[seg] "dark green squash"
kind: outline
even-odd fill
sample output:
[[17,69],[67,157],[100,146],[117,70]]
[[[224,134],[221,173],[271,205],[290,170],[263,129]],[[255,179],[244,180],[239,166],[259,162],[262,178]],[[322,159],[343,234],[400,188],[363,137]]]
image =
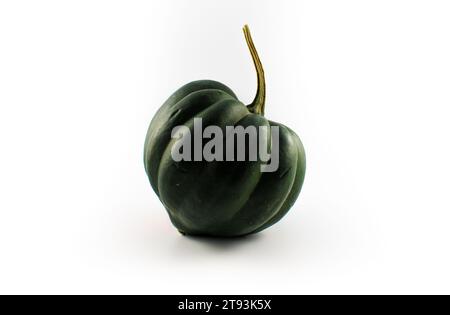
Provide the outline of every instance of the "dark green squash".
[[[180,88],[163,104],[154,117],[149,127],[145,144],[144,158],[145,168],[152,187],[165,207],[173,224],[182,234],[230,237],[245,235],[261,231],[279,221],[293,205],[299,195],[304,179],[306,162],[304,148],[298,136],[288,127],[264,119],[265,93],[265,85],[264,72],[247,25],[244,32],[258,75],[258,88],[256,96],[252,104],[245,106],[228,87],[218,82],[206,80],[192,82]],[[229,162],[225,161],[203,162],[174,161],[170,154],[173,143],[171,134],[174,127],[181,125],[191,128],[194,117],[203,118],[203,128],[213,124],[225,130],[225,126],[279,126],[279,166],[276,172],[262,173],[260,169],[262,161]]]

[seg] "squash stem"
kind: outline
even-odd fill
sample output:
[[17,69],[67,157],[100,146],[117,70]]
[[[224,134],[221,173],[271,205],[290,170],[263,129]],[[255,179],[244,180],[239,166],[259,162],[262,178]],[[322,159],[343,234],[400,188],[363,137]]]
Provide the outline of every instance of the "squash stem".
[[244,35],[254,63],[256,69],[257,75],[257,92],[255,97],[252,103],[248,107],[249,111],[256,114],[264,115],[266,94],[265,77],[263,67],[254,44],[252,38],[248,25],[245,25],[243,29]]

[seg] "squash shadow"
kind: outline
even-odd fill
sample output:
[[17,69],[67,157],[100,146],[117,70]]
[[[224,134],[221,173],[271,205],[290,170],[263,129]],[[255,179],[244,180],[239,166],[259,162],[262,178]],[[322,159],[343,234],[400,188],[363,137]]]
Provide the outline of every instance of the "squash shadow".
[[274,262],[279,261],[279,257],[285,257],[281,260],[284,261],[286,257],[290,257],[295,251],[292,250],[292,246],[288,247],[280,244],[283,237],[272,233],[261,233],[253,234],[242,237],[225,238],[198,236],[184,236],[180,234],[173,242],[169,252],[170,257],[176,257],[177,261],[192,262],[205,261],[217,259],[223,259],[235,261],[239,261],[243,263],[248,262],[252,263],[256,261],[260,262],[264,261],[269,267]]
[[252,246],[256,243],[263,241],[264,235],[260,233],[237,237],[220,237],[200,236],[196,236],[182,235],[183,240],[192,243],[198,244],[209,249],[216,251],[225,251],[238,249],[243,247],[252,245]]
[[164,213],[152,213],[146,209],[137,208],[136,214],[131,217],[128,213],[117,217],[112,229],[102,234],[112,234],[117,235],[113,246],[118,246],[128,255],[135,255],[145,257],[149,257],[153,260],[170,261],[174,263],[187,262],[196,262],[206,259],[215,259],[219,257],[242,259],[261,259],[272,260],[277,256],[288,256],[292,249],[279,244],[286,243],[285,239],[291,237],[285,233],[274,233],[274,230],[261,232],[238,237],[219,237],[182,235],[172,226]]

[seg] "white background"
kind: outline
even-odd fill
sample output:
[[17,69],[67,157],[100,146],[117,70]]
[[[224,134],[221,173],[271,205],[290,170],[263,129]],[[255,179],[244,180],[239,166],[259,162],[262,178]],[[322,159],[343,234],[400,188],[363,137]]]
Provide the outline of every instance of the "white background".
[[[0,293],[152,293],[169,294],[390,293],[450,293],[450,199],[449,195],[450,159],[450,2],[429,0],[325,1],[199,0],[161,1],[1,1],[0,9]],[[229,241],[182,237],[176,232],[147,180],[142,161],[144,139],[149,122],[160,105],[178,86],[193,80],[206,78],[218,80],[230,86],[244,103],[250,103],[257,87],[254,69],[240,28],[248,22],[266,71],[268,92],[266,117],[292,127],[301,137],[307,150],[308,168],[303,192],[290,213],[277,225],[255,236]]]

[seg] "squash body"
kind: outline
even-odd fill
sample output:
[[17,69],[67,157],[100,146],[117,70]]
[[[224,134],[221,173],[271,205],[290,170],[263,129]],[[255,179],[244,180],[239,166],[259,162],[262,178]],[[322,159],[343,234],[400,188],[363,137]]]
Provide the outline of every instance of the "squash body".
[[[304,180],[306,163],[304,148],[298,136],[289,128],[277,123],[269,121],[261,115],[251,113],[248,107],[239,101],[234,93],[227,86],[215,81],[203,80],[189,83],[178,90],[170,97],[157,112],[150,125],[145,142],[144,157],[145,168],[152,187],[165,207],[174,226],[183,234],[228,237],[245,235],[261,231],[279,221],[293,205],[299,194]],[[218,126],[225,132],[225,126],[279,126],[279,166],[277,172],[267,173],[261,172],[261,161],[215,161],[211,162],[201,161],[186,161],[176,162],[172,159],[171,150],[174,143],[171,134],[174,127],[182,125],[187,126],[193,135],[193,118],[202,118],[204,128],[211,125]]]

